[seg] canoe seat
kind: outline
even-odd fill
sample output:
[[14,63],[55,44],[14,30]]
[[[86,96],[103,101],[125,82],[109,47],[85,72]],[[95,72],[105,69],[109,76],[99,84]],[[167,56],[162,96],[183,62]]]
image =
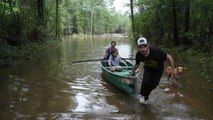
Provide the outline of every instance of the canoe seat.
[[129,76],[130,75],[130,71],[126,70],[128,71],[122,71],[124,70],[120,71],[122,72],[116,71],[112,73],[123,76]]

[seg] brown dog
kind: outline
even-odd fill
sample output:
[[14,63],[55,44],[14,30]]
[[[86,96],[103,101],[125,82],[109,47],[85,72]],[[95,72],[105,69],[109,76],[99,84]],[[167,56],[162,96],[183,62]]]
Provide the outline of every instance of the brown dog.
[[[179,66],[175,68],[175,71],[177,75],[176,81],[178,77],[179,79],[179,77],[182,73],[184,69],[183,67]],[[167,79],[169,80],[172,75],[172,71],[173,73],[171,66],[170,66],[165,69],[166,76],[167,74]]]

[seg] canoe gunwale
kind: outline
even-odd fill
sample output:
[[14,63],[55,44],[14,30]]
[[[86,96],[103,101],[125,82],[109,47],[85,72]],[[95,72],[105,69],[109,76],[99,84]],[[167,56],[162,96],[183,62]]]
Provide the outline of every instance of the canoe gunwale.
[[124,78],[135,79],[139,76],[138,75],[137,73],[136,76],[124,76],[116,74],[115,74],[111,71],[107,69],[106,70],[106,66],[105,68],[101,63],[101,68],[108,72],[109,73],[119,77]]

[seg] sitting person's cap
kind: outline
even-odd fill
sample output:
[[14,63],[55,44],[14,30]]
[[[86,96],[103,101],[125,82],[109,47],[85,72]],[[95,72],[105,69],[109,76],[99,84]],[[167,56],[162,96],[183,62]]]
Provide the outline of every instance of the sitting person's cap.
[[143,45],[147,45],[148,44],[146,38],[142,37],[140,38],[139,38],[137,42],[138,46]]

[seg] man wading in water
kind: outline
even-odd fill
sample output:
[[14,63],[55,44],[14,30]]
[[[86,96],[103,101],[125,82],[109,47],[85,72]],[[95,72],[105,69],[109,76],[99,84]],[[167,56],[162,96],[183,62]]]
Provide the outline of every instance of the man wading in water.
[[[152,90],[156,88],[159,83],[161,77],[163,73],[164,67],[164,63],[167,59],[168,60],[171,66],[173,71],[175,70],[173,58],[168,54],[167,54],[160,49],[155,47],[150,47],[146,39],[142,37],[143,38],[139,38],[137,42],[138,46],[138,51],[136,54],[136,62],[132,70],[131,75],[134,75],[140,64],[140,62],[143,62],[144,64],[144,71],[142,81],[141,89],[140,94],[138,97],[139,102],[146,104],[150,94]],[[176,74],[177,73],[173,72],[173,77],[176,77]]]

